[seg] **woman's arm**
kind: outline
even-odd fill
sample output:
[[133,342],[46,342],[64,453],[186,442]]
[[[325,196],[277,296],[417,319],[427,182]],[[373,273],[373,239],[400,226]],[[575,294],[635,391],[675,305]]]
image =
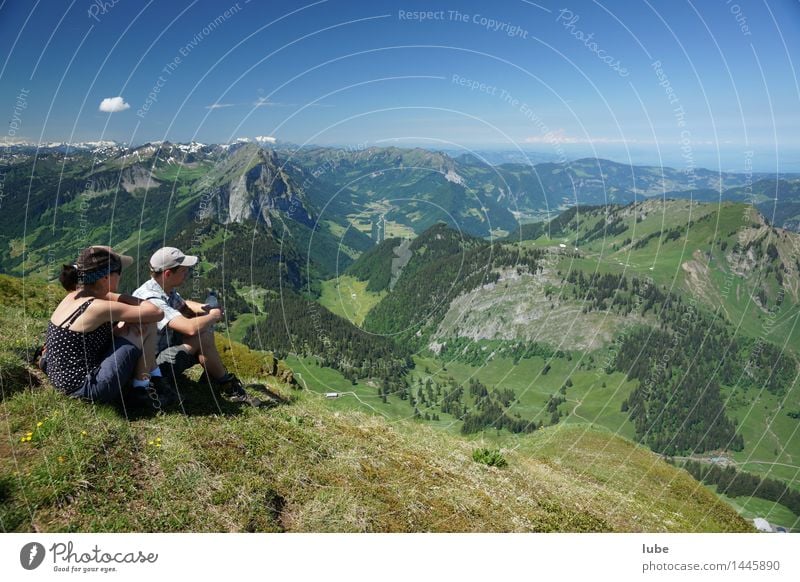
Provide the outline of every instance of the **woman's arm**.
[[144,300],[138,298],[134,296],[129,294],[125,294],[115,293],[110,292],[103,298],[109,301],[115,301],[123,303],[130,305],[137,306],[141,304]]
[[130,296],[122,296],[139,302],[136,304],[130,304],[122,300],[118,300],[114,301],[110,300],[104,301],[101,307],[104,314],[103,321],[134,323],[152,323],[160,321],[163,317],[163,311],[149,301],[141,301]]

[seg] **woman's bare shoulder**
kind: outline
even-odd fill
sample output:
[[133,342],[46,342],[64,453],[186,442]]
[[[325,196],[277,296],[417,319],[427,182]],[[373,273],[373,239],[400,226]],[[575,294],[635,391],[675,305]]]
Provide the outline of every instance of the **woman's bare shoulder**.
[[75,298],[76,292],[70,292],[63,298],[51,315],[50,321],[56,325],[58,325],[74,311],[81,302]]
[[90,331],[98,326],[108,320],[108,304],[111,302],[102,299],[84,295],[80,296],[75,292],[71,292],[64,298],[54,312],[50,319],[53,324],[59,326],[84,304],[91,301],[91,304],[85,310],[73,323],[70,328],[76,331],[81,332]]

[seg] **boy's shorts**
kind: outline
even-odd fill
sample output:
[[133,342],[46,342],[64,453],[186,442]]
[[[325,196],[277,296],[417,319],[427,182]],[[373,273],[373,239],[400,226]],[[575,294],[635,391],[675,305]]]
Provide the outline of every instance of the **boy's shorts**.
[[196,355],[190,353],[183,344],[183,335],[166,327],[163,332],[159,333],[157,348],[156,364],[161,368],[162,374],[168,377],[176,376],[200,362]]

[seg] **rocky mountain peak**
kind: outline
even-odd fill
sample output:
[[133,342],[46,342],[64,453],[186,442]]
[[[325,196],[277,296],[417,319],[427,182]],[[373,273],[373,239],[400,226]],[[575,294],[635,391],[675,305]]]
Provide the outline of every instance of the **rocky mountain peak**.
[[313,225],[313,219],[304,191],[283,168],[282,164],[274,150],[262,148],[254,144],[247,143],[237,148],[229,153],[219,173],[219,184],[217,190],[217,212],[220,220],[227,223],[253,220],[272,226],[272,220],[280,215],[307,225]]

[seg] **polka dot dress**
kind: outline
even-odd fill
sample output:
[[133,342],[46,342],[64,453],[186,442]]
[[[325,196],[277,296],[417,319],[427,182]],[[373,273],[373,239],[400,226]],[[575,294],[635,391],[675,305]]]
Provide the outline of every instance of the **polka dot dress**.
[[49,322],[46,339],[46,368],[48,377],[58,389],[68,394],[77,390],[82,386],[88,374],[100,364],[111,343],[112,335],[112,326],[110,322],[106,322],[94,330],[84,333],[74,331],[69,328],[95,299],[90,299],[82,304],[60,327]]

